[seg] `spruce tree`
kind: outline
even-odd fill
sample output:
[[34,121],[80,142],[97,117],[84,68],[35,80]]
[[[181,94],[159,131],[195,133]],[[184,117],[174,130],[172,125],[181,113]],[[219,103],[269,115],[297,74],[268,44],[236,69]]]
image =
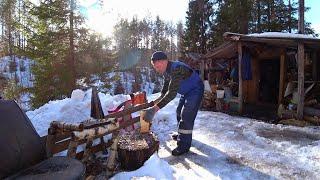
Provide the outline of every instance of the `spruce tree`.
[[29,1],[26,2],[27,16],[25,16],[26,26],[21,26],[27,39],[27,47],[25,52],[28,56],[36,61],[32,70],[35,78],[34,86],[32,90],[33,95],[32,102],[33,107],[38,107],[50,100],[67,97],[71,92],[75,85],[75,71],[74,62],[69,58],[73,58],[74,44],[70,38],[74,38],[74,36],[69,34],[74,33],[74,29],[70,29],[70,27],[76,27],[81,21],[81,17],[73,15],[72,19],[73,25],[71,25],[70,20],[71,10],[69,1],[55,1],[45,0],[36,5]]
[[207,0],[194,0],[189,2],[189,7],[187,13],[186,22],[186,26],[184,40],[184,45],[186,49],[186,52],[196,52],[204,54],[207,50],[210,37],[210,33],[209,29],[212,23],[213,13],[213,4],[211,1]]

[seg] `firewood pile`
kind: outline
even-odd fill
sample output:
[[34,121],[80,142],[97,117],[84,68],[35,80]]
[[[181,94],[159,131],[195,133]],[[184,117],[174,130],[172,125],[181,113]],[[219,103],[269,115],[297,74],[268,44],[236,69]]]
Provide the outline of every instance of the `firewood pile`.
[[214,110],[215,106],[215,94],[211,92],[205,91],[204,94],[202,104],[202,109],[205,110]]
[[278,111],[278,115],[280,119],[279,123],[284,124],[288,124],[298,126],[311,126],[313,125],[320,126],[320,85],[315,85],[315,82],[307,87],[306,86],[305,95],[304,108],[303,115],[304,113],[303,120],[297,120],[297,114],[296,116],[297,107],[297,94],[296,90],[288,90],[290,85],[288,85],[285,94],[285,98],[282,104],[279,105]]
[[[100,177],[103,179],[107,179],[116,173],[123,170],[132,170],[141,167],[146,160],[159,149],[159,142],[154,134],[147,128],[147,132],[143,133],[139,127],[134,124],[141,122],[140,116],[132,118],[131,114],[154,105],[154,102],[147,102],[145,94],[134,94],[129,102],[132,104],[127,106],[123,103],[124,107],[120,110],[109,114],[105,116],[102,112],[100,101],[96,90],[93,91],[92,100],[91,118],[79,124],[72,124],[59,121],[55,121],[51,122],[46,141],[47,156],[50,157],[57,153],[67,150],[67,155],[68,157],[80,159],[86,166],[86,177],[89,179]],[[109,139],[106,143],[103,138],[107,135],[112,135],[111,139]],[[79,152],[79,145],[83,145],[84,149]],[[93,143],[94,141],[99,143]]]

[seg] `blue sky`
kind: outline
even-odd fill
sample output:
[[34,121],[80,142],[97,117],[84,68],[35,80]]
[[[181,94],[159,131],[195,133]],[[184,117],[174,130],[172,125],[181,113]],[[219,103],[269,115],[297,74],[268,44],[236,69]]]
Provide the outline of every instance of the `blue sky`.
[[[88,18],[87,25],[94,30],[106,36],[111,36],[112,34],[113,27],[120,19],[124,17],[130,19],[136,15],[140,19],[141,19],[147,16],[153,19],[158,15],[159,15],[161,19],[166,21],[170,21],[174,23],[180,21],[184,22],[185,20],[189,0],[103,0],[103,6],[100,6],[97,4],[98,0],[79,0],[80,4],[86,8],[81,11],[85,13],[87,18]],[[307,22],[311,22],[311,26],[320,36],[320,0],[305,0],[305,6],[311,8],[309,11],[305,13],[305,19]],[[285,4],[289,0],[284,0]],[[298,0],[291,0],[295,2],[298,2]]]
[[318,34],[320,35],[320,0],[305,0],[305,6],[312,8],[307,12],[305,14],[305,19],[307,22],[311,22],[311,27],[315,29]]

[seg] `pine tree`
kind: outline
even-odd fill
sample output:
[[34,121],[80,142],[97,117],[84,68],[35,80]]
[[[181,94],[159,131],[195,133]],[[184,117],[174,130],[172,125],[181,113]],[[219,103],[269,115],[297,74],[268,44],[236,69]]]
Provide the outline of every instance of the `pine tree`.
[[166,38],[165,33],[165,23],[161,20],[159,16],[157,16],[155,21],[153,25],[152,32],[152,38],[151,43],[152,41],[152,45],[151,49],[154,51],[161,50],[165,52],[169,52],[170,51],[169,44],[170,44],[168,39]]
[[51,100],[65,97],[70,94],[75,85],[75,78],[74,41],[73,42],[75,29],[81,22],[81,17],[78,15],[71,15],[73,10],[70,1],[55,1],[45,0],[36,5],[28,1],[26,2],[27,16],[25,16],[26,26],[22,26],[22,30],[23,30],[27,40],[27,47],[25,52],[28,56],[36,61],[32,71],[35,77],[34,87],[32,89],[33,96],[32,103],[33,107],[38,107]]
[[210,34],[209,31],[209,27],[211,26],[213,14],[213,9],[212,11],[213,6],[212,2],[208,0],[194,0],[189,2],[189,7],[187,13],[186,22],[186,26],[184,40],[184,45],[186,49],[187,52],[196,52],[204,54],[207,50],[208,42]]
[[139,31],[141,35],[143,43],[142,44],[141,48],[145,49],[149,49],[151,48],[150,45],[150,37],[152,33],[152,21],[148,18],[144,18],[143,20],[139,22]]
[[[282,0],[244,0],[240,1],[236,0],[216,0],[214,6],[218,8],[215,14],[214,24],[211,26],[211,30],[213,39],[213,46],[220,45],[223,41],[223,33],[226,32],[243,33],[241,34],[268,32],[272,31],[281,32],[296,32],[298,23],[297,16],[297,3],[292,0],[285,2]],[[314,35],[314,31],[310,27],[310,23],[306,22],[306,29],[305,33]],[[304,11],[308,11],[307,7]]]
[[174,59],[175,55],[176,56],[174,52],[175,52],[176,46],[175,48],[174,37],[175,37],[177,33],[177,29],[176,28],[171,21],[170,23],[166,24],[165,29],[166,29],[166,33],[169,38],[170,46],[169,44],[170,48],[169,55],[170,55],[169,57],[170,59]]
[[183,47],[184,41],[183,37],[184,39],[184,33],[183,26],[182,22],[179,22],[177,25],[177,49],[178,57],[184,56],[183,55],[185,51],[185,49]]

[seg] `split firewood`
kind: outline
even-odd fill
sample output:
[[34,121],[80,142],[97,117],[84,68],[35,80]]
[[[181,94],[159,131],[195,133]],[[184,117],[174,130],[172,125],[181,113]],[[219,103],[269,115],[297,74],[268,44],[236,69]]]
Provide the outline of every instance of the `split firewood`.
[[315,108],[311,107],[304,107],[304,114],[310,116],[315,116],[320,117],[320,109]]
[[312,106],[316,104],[317,104],[317,100],[315,99],[311,99],[313,100],[306,101],[304,104],[304,106]]
[[317,109],[320,109],[320,104],[315,104],[313,107]]
[[289,125],[296,126],[300,127],[311,126],[312,124],[308,122],[294,119],[283,119],[285,120],[281,120],[280,119],[279,124]]
[[145,111],[141,111],[140,114],[140,133],[148,133],[150,131],[151,123],[147,121],[142,117],[144,117],[146,112]]
[[308,116],[304,116],[304,120],[306,120],[306,121],[311,123],[315,125],[320,125],[320,118],[315,116],[314,117]]

